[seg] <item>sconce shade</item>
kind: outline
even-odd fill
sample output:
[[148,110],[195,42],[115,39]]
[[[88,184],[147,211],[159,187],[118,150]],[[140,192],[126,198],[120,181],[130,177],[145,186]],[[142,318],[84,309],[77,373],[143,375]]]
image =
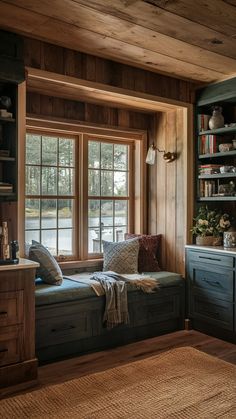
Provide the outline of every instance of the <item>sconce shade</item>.
[[167,164],[168,163],[172,162],[177,158],[177,154],[173,152],[167,152],[164,150],[160,150],[153,144],[149,146],[149,147],[146,158],[146,163],[150,165],[154,165],[155,163],[156,151],[163,153],[163,158]]
[[146,163],[150,165],[154,165],[155,164],[156,150],[154,144],[153,144],[149,147],[146,158]]

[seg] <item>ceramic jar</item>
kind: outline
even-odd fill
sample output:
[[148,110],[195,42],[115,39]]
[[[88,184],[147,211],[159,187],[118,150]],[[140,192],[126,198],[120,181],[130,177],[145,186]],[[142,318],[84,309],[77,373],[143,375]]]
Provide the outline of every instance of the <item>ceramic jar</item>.
[[224,118],[222,114],[222,107],[218,106],[214,106],[213,108],[213,112],[211,117],[209,121],[209,128],[211,129],[215,129],[224,127]]

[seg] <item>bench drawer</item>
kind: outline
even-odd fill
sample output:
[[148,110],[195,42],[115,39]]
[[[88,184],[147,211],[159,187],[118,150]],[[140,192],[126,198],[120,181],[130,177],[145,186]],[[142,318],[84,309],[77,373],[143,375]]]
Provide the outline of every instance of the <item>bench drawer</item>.
[[147,324],[148,325],[154,323],[156,323],[167,320],[180,317],[180,295],[171,295],[169,296],[162,296],[161,298],[157,298],[150,303],[145,305],[145,304],[140,305],[139,308],[135,307],[130,313],[132,320],[132,326],[139,326]]
[[80,313],[76,315],[70,315],[59,317],[54,317],[46,319],[41,319],[36,321],[36,346],[37,348],[69,342],[92,336],[92,328],[91,315],[88,313]]
[[23,355],[22,357],[23,339],[23,330],[22,325],[18,325],[14,326],[6,327],[1,328],[0,335],[0,366],[4,366],[22,361]]
[[6,326],[10,325],[19,324],[23,322],[23,297],[24,291],[22,290],[16,290],[18,291],[0,292],[0,326]]
[[209,266],[201,266],[197,264],[190,264],[189,268],[190,276],[190,284],[192,291],[190,292],[198,291],[208,295],[208,292],[218,293],[218,297],[217,298],[230,301],[233,301],[234,289],[234,271],[228,269],[224,269],[219,267]]
[[203,320],[209,323],[227,330],[233,330],[233,304],[229,302],[211,298],[206,298],[201,295],[193,294],[191,298],[190,307],[190,315],[195,319]]
[[224,267],[229,267],[233,268],[234,266],[234,257],[232,256],[225,255],[213,253],[203,252],[189,251],[188,254],[189,261],[193,261],[201,263],[211,264],[218,265]]

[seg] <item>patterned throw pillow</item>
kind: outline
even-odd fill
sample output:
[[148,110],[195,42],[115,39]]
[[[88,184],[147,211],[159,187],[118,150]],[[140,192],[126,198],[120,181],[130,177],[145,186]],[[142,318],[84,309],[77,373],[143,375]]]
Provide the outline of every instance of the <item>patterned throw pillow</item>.
[[146,235],[126,233],[125,235],[125,239],[131,239],[138,238],[140,245],[138,261],[138,270],[140,273],[145,272],[157,272],[161,270],[158,261],[160,253],[161,235]]
[[135,239],[115,243],[111,242],[103,241],[103,255],[104,259],[103,266],[103,271],[114,271],[121,274],[123,273],[130,274],[134,273],[138,273],[138,262],[139,244],[139,240],[135,238]]
[[29,250],[29,259],[39,263],[40,265],[36,270],[36,275],[42,279],[46,283],[52,285],[62,285],[63,276],[62,272],[56,260],[46,248],[41,244],[33,240]]

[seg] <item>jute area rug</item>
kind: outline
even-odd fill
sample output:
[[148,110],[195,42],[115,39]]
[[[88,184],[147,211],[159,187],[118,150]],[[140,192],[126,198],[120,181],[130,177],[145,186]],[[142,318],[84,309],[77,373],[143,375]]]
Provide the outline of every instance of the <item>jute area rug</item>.
[[193,419],[228,418],[236,418],[236,367],[228,363],[217,359],[190,347],[185,347],[172,350],[156,356],[104,371],[86,376],[63,383],[47,387],[0,401],[0,417],[4,419],[39,418],[76,418],[83,419],[146,418],[189,418]]

